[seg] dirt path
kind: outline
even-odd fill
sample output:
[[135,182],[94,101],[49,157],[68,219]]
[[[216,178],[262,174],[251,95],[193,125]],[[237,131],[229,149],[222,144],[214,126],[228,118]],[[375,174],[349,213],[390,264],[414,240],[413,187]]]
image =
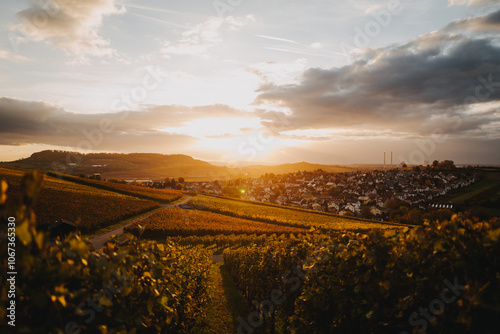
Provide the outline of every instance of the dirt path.
[[220,263],[224,262],[223,255],[213,255],[213,262],[216,263]]
[[[98,249],[102,248],[110,237],[114,235],[118,235],[122,234],[125,227],[133,224],[136,222],[141,221],[145,219],[150,216],[153,212],[149,213],[120,226],[112,230],[102,234],[94,237],[90,239],[94,248]],[[177,206],[181,204],[187,203],[192,196],[188,195],[185,195],[185,198],[181,201],[169,204],[160,204],[161,207],[165,208],[169,208]]]
[[220,255],[215,255],[210,274],[209,290],[210,298],[207,307],[207,315],[205,323],[203,327],[193,332],[195,334],[230,334],[237,333],[238,321],[238,317],[246,318],[249,314],[249,310],[242,296],[236,288],[223,263],[224,262],[215,262],[215,257],[223,257]]
[[184,199],[180,201],[174,203],[164,204],[160,204],[161,207],[165,208],[169,208],[177,206],[181,204],[184,204],[188,202],[193,196],[191,195],[184,195]]

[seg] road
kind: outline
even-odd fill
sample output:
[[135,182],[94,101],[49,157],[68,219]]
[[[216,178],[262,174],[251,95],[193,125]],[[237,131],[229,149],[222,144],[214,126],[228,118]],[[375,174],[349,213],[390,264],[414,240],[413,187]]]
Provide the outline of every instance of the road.
[[[119,235],[123,233],[124,228],[137,222],[145,219],[153,213],[151,211],[150,213],[133,220],[123,225],[105,233],[94,237],[90,239],[92,244],[95,249],[99,249],[103,247],[109,238],[114,235]],[[184,195],[185,198],[181,201],[169,204],[160,204],[161,207],[166,208],[171,208],[186,203],[193,197],[189,195]]]

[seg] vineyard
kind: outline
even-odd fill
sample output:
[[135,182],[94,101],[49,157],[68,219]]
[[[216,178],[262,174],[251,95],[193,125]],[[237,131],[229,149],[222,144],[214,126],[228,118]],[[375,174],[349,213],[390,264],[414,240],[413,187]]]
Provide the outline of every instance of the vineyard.
[[181,237],[183,236],[172,237],[167,237],[165,241],[175,243],[184,247],[202,246],[208,249],[211,249],[217,252],[223,250],[230,248],[238,248],[253,245],[265,246],[266,244],[275,242],[277,240],[301,238],[301,234],[293,235],[295,234],[283,234],[279,235],[275,234],[270,235],[266,234],[256,235],[258,234],[227,234],[229,235],[222,234],[217,235],[193,236]]
[[[19,332],[36,333],[65,333],[68,327],[87,333],[192,333],[192,329],[198,326],[203,319],[203,307],[207,301],[207,279],[211,261],[211,254],[200,248],[181,249],[171,244],[166,245],[154,242],[138,243],[129,238],[123,242],[109,243],[103,251],[91,251],[86,243],[78,238],[69,238],[50,247],[46,241],[39,244],[34,241],[41,236],[38,231],[30,235],[28,232],[18,238],[26,243],[19,255],[18,269],[17,294],[24,297],[17,302],[18,317],[23,320],[18,324]],[[5,319],[5,309],[1,308],[0,315]],[[4,305],[7,297],[3,294],[1,300]],[[0,268],[5,269],[4,260]],[[1,270],[3,276],[7,270]]]
[[[61,180],[46,175],[39,196],[35,204],[34,210],[37,216],[37,222],[42,228],[60,219],[75,222],[83,233],[88,233],[158,207],[157,203],[94,188]],[[6,180],[9,186],[7,193],[10,202],[17,202],[21,200],[22,196],[21,182],[24,172],[19,170],[0,168],[0,177]]]
[[500,221],[478,223],[455,216],[450,222],[436,223],[397,232],[374,230],[366,234],[306,235],[295,239],[277,240],[262,246],[250,246],[224,252],[225,263],[231,275],[250,304],[254,305],[255,311],[241,322],[242,329],[265,333],[443,333],[496,333],[500,325],[500,258]]
[[136,223],[126,228],[125,231],[138,235],[143,226],[142,237],[151,238],[164,238],[174,236],[189,236],[254,234],[277,234],[304,233],[308,231],[300,228],[276,225],[236,218],[204,211],[184,210],[177,208],[169,208],[156,212],[144,220]]
[[312,227],[319,228],[325,228],[333,230],[353,230],[366,231],[370,229],[377,228],[385,229],[390,228],[394,228],[401,225],[387,223],[383,223],[355,218],[350,218],[306,211],[283,207],[262,205],[228,199],[199,195],[190,199],[189,204],[200,210],[205,210],[246,219],[255,220],[276,224],[300,227],[308,229]]
[[[15,212],[16,228],[16,312],[17,318],[16,333],[155,333],[193,333],[194,329],[202,325],[204,318],[203,308],[207,302],[208,273],[212,262],[211,254],[202,248],[181,249],[174,244],[163,244],[152,241],[139,243],[131,234],[112,239],[101,251],[93,250],[89,243],[76,235],[71,235],[62,240],[49,240],[47,233],[38,231],[33,212],[33,204],[38,196],[42,179],[40,173],[34,173],[22,179],[22,200],[18,202],[6,201],[6,182],[1,180],[0,189],[0,233],[7,233],[7,218]],[[12,334],[12,328],[6,324],[7,312],[6,307],[0,307],[0,332]],[[8,270],[7,257],[1,256],[0,261],[0,277],[5,283]],[[0,301],[4,306],[8,302],[6,290],[2,289]],[[1,254],[7,254],[7,242],[1,242],[0,247]],[[9,179],[15,179],[15,173],[10,173]]]
[[90,186],[97,188],[119,193],[121,194],[128,195],[150,200],[158,201],[164,203],[169,203],[179,199],[183,196],[180,191],[165,189],[157,189],[131,185],[122,184],[96,180],[83,178],[55,172],[49,172],[48,175],[59,179]]
[[[326,333],[497,333],[500,323],[500,220],[472,221],[461,215],[454,215],[450,221],[426,223],[417,227],[393,228],[388,224],[381,224],[385,229],[374,228],[375,223],[364,221],[365,227],[350,231],[347,224],[363,224],[362,220],[328,221],[321,223],[320,219],[339,219],[334,216],[309,214],[303,225],[296,223],[303,212],[271,207],[273,224],[234,217],[256,215],[255,219],[265,220],[266,206],[215,198],[193,197],[192,204],[226,214],[176,208],[162,209],[125,229],[131,233],[112,238],[101,250],[94,250],[89,241],[73,234],[63,239],[50,239],[48,234],[38,231],[33,208],[43,214],[39,202],[56,209],[61,203],[48,202],[56,198],[72,212],[75,201],[85,200],[87,212],[97,208],[100,202],[92,202],[95,198],[125,205],[122,201],[149,202],[49,177],[42,183],[42,174],[34,173],[23,177],[23,171],[0,168],[0,176],[9,181],[8,191],[3,180],[0,185],[0,234],[6,234],[7,217],[16,215],[16,310],[19,321],[18,332],[35,333],[192,333],[197,334],[224,332],[206,328],[212,318],[224,313],[224,319],[236,333],[274,334],[297,333],[321,334]],[[0,308],[0,332],[9,333],[5,308]],[[7,281],[7,256],[0,259],[0,280]],[[223,263],[212,264],[214,251],[223,250]],[[304,229],[297,226],[326,226],[331,229]],[[8,302],[5,288],[0,296],[2,305]],[[236,295],[244,307],[229,303]],[[0,243],[0,251],[7,255],[7,243]],[[234,291],[231,299],[225,294],[230,285]],[[126,210],[117,206],[114,213]],[[59,199],[54,193],[63,193]]]

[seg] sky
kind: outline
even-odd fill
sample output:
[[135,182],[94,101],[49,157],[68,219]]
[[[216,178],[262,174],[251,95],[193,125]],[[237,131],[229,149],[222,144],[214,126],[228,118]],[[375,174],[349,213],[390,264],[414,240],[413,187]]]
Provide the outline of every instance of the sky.
[[149,152],[169,154],[186,154],[202,160],[228,163],[291,163],[303,161],[326,164],[380,164],[393,153],[393,163],[419,164],[448,159],[465,164],[500,164],[500,1],[482,0],[387,0],[383,1],[363,0],[193,0],[189,1],[157,0],[11,0],[0,3],[0,162],[19,159],[45,149],[85,152]]

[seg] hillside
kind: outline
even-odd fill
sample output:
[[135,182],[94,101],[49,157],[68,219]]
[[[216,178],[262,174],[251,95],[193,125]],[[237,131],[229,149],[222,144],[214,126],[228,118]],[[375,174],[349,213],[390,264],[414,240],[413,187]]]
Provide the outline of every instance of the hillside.
[[272,166],[258,165],[247,166],[239,168],[232,168],[220,166],[216,166],[204,161],[195,159],[189,156],[180,154],[168,155],[149,153],[133,153],[129,154],[107,153],[91,153],[85,154],[72,152],[48,150],[34,153],[30,157],[11,162],[2,162],[3,165],[29,169],[39,169],[43,171],[53,171],[76,175],[83,174],[90,175],[99,172],[103,178],[127,179],[131,178],[144,179],[162,179],[168,177],[183,177],[189,180],[211,180],[244,177],[256,178],[266,173],[282,174],[300,171],[310,171],[320,169],[330,172],[341,172],[355,170],[349,167],[314,164],[304,162]]
[[166,155],[150,153],[135,153],[129,154],[107,153],[92,153],[86,154],[62,151],[45,151],[33,153],[30,157],[12,162],[1,163],[10,166],[31,169],[39,169],[43,171],[55,171],[75,175],[100,173],[103,178],[142,178],[159,179],[167,177],[187,177],[191,178],[208,177],[222,178],[228,174],[227,169],[223,167],[214,166],[206,162],[182,154]]
[[[96,188],[92,186],[74,183],[50,176],[40,176],[43,180],[39,197],[34,206],[34,211],[37,217],[37,222],[40,227],[45,228],[58,220],[63,219],[77,224],[79,229],[84,233],[89,233],[145,212],[153,210],[160,205],[156,202],[116,193],[117,192]],[[12,205],[19,202],[23,199],[23,192],[22,179],[26,171],[16,169],[0,167],[0,180],[4,180],[8,183],[7,193],[7,204]]]

